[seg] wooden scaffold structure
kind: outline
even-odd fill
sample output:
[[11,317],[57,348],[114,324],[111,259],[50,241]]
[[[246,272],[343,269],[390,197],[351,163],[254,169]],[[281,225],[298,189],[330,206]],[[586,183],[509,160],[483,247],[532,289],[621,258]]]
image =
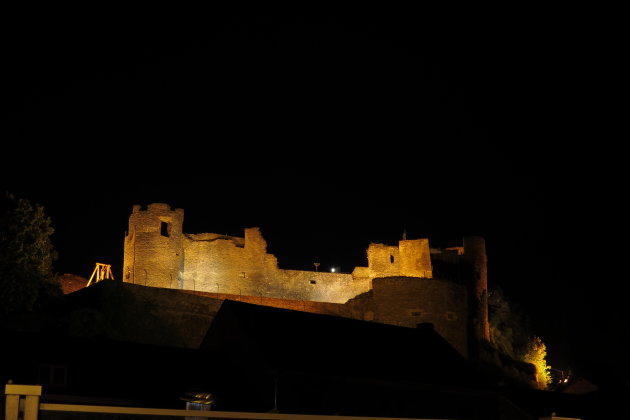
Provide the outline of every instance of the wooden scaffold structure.
[[90,285],[94,279],[94,284],[102,280],[107,279],[114,279],[111,269],[111,265],[107,264],[100,263],[96,263],[95,268],[86,286],[90,286]]

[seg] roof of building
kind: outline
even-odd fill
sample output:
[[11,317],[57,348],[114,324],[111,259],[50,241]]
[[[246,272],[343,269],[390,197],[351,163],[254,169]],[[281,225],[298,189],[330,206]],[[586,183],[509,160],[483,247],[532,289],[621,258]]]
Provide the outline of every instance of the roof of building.
[[240,355],[259,364],[269,371],[296,372],[324,375],[340,375],[363,378],[414,381],[433,384],[470,385],[475,379],[468,363],[458,352],[429,325],[423,324],[415,329],[325,315],[261,306],[240,302],[226,300],[219,310],[200,347]]

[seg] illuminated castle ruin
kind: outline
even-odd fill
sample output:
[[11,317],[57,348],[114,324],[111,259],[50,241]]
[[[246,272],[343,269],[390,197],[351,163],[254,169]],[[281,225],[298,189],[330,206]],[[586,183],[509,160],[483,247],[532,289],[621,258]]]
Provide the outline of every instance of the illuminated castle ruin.
[[310,311],[410,327],[430,322],[438,332],[463,354],[469,353],[471,336],[477,340],[488,340],[487,307],[486,256],[484,239],[477,237],[464,238],[463,246],[443,249],[430,249],[428,239],[401,240],[396,247],[373,243],[367,249],[368,267],[356,267],[351,274],[279,269],[276,257],[266,251],[267,244],[258,228],[246,228],[242,238],[211,233],[190,234],[182,232],[184,209],[172,209],[168,204],[154,203],[144,209],[137,205],[133,206],[124,246],[123,281],[138,285],[185,290],[216,297],[237,299],[290,308],[306,308],[306,301]]

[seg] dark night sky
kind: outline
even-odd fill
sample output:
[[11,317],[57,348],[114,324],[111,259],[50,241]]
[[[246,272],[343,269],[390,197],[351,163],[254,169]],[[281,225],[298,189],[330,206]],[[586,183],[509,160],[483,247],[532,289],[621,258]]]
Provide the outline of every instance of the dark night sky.
[[[433,246],[459,245],[464,234],[485,236],[489,255],[489,282],[499,285],[535,318],[535,327],[549,345],[553,364],[566,369],[574,357],[576,340],[571,321],[585,289],[563,276],[562,264],[552,260],[558,240],[552,220],[558,195],[547,164],[560,148],[547,128],[555,74],[549,58],[551,41],[544,39],[545,20],[526,10],[505,10],[500,18],[483,10],[389,10],[282,11],[184,10],[102,10],[17,12],[4,27],[2,114],[2,188],[43,205],[56,230],[53,240],[59,254],[56,270],[89,276],[96,261],[111,263],[117,276],[121,271],[123,239],[132,205],[165,202],[185,209],[185,233],[214,232],[241,235],[244,227],[259,226],[283,268],[311,269],[314,261],[346,271],[365,263],[365,251],[370,241],[395,244],[405,230],[409,238],[428,237]],[[557,306],[572,299],[575,306],[568,313]]]

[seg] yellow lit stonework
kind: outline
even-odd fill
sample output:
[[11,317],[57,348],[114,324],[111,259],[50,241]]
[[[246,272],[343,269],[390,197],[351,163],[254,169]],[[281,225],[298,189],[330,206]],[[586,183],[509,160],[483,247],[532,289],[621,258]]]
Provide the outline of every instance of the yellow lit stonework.
[[262,305],[341,316],[369,321],[414,328],[419,324],[428,323],[463,355],[468,353],[469,331],[477,341],[487,341],[488,333],[487,312],[487,279],[485,243],[482,237],[464,237],[463,246],[440,249],[430,248],[428,239],[401,239],[396,246],[371,242],[367,249],[367,267],[356,267],[349,273],[332,272],[330,268],[308,271],[279,269],[277,257],[267,252],[267,244],[258,227],[245,228],[243,237],[208,233],[189,234],[182,231],[184,211],[161,203],[153,203],[144,208],[136,204],[129,219],[129,229],[125,237],[124,252],[123,281],[151,288],[167,288],[217,299],[230,299]]
[[259,229],[255,227],[244,229],[244,237],[229,236],[212,233],[188,234],[182,232],[184,210],[172,209],[167,204],[153,203],[144,210],[135,205],[129,220],[129,230],[125,239],[123,281],[148,286],[192,290],[212,293],[259,296],[326,302],[343,303],[354,297],[371,289],[372,279],[379,277],[396,276],[432,278],[432,271],[428,239],[402,240],[397,247],[371,243],[368,249],[368,267],[357,267],[350,273],[326,271],[280,270],[276,256],[267,252],[267,244]]

